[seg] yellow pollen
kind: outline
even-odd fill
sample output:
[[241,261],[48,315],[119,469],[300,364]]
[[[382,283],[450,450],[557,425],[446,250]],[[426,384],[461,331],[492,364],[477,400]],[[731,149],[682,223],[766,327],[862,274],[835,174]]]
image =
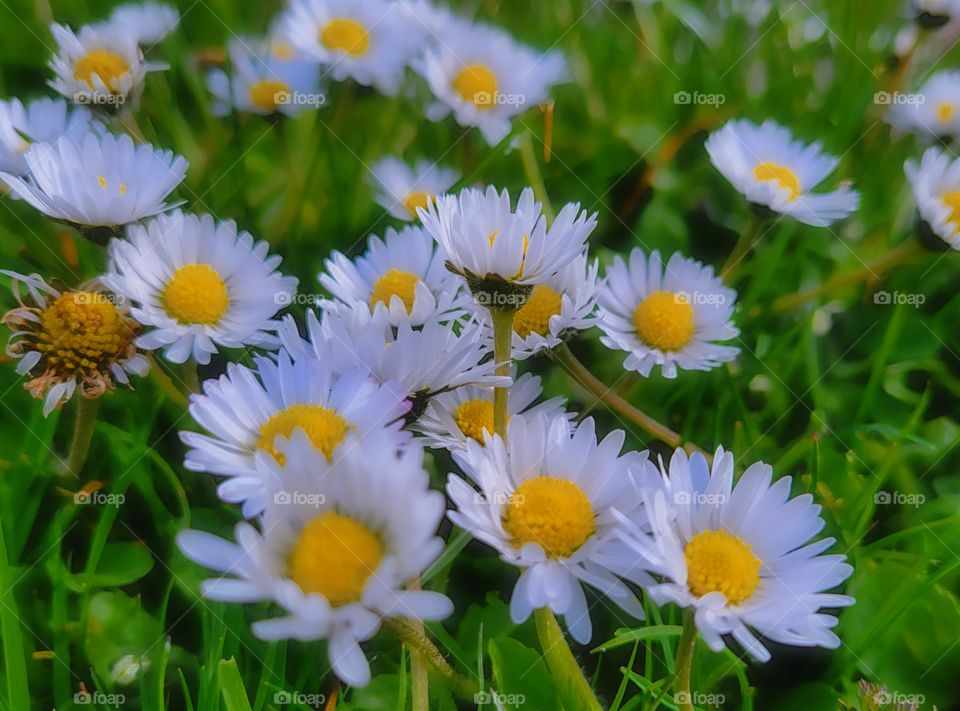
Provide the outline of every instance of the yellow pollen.
[[499,234],[500,230],[499,229],[493,231],[488,237],[488,244],[490,248],[493,248],[496,240]]
[[430,199],[434,197],[432,194],[424,192],[412,192],[404,199],[403,204],[413,219],[418,219],[417,208],[427,209]]
[[290,555],[288,563],[288,575],[306,594],[319,593],[327,599],[331,606],[336,607],[359,601],[367,580],[377,569],[384,555],[384,547],[378,535],[361,523],[337,512],[329,511],[310,521],[304,528]]
[[789,200],[792,201],[798,198],[800,194],[800,189],[799,180],[796,174],[790,169],[784,166],[768,162],[764,162],[757,165],[754,170],[754,174],[757,179],[763,181],[776,181],[780,187],[789,190],[790,194]]
[[271,49],[274,56],[282,60],[290,60],[295,56],[295,52],[291,46],[287,43],[276,39],[271,45]]
[[695,535],[685,548],[688,584],[690,591],[699,597],[712,592],[722,592],[730,604],[737,605],[748,599],[756,589],[760,580],[759,573],[761,562],[751,551],[751,547],[735,536],[721,530],[708,530]]
[[263,111],[274,111],[277,106],[286,102],[290,94],[290,89],[288,85],[282,81],[272,80],[262,80],[250,85],[249,92],[250,99],[254,106]]
[[47,364],[65,373],[100,369],[116,360],[128,347],[133,334],[130,326],[114,304],[103,293],[80,291],[63,293],[45,308],[40,316],[41,332],[38,337],[37,350],[46,356]]
[[494,406],[491,400],[476,398],[461,403],[453,414],[454,421],[464,435],[475,440],[484,445],[484,432],[494,433]]
[[127,191],[127,187],[125,183],[121,183],[120,188],[120,195],[123,196],[125,195]]
[[94,75],[98,76],[103,84],[113,92],[119,91],[120,79],[129,69],[125,59],[121,56],[106,50],[99,49],[90,52],[78,60],[74,66],[74,77],[78,80],[85,81],[92,91],[97,88],[93,79]]
[[376,281],[373,287],[370,299],[371,308],[380,302],[389,306],[392,297],[397,296],[402,300],[408,314],[412,311],[415,299],[415,291],[419,278],[416,274],[395,269],[390,269]]
[[511,537],[513,545],[519,547],[527,543],[538,543],[548,556],[555,558],[568,557],[587,541],[595,530],[594,513],[589,499],[580,487],[570,480],[546,476],[542,476],[526,481],[516,489],[503,515],[502,522],[505,532]]
[[690,342],[695,329],[693,308],[682,295],[666,291],[657,291],[652,293],[638,305],[634,312],[633,319],[636,332],[641,341],[649,347],[665,351],[678,351]]
[[473,103],[479,110],[490,110],[495,104],[498,87],[497,78],[493,71],[485,65],[473,64],[463,68],[454,79],[452,84],[453,88],[464,100]]
[[354,19],[338,18],[326,24],[320,33],[320,41],[326,49],[340,51],[356,57],[366,54],[369,48],[369,35],[365,27]]
[[528,300],[516,313],[514,323],[514,330],[520,337],[525,338],[532,333],[536,333],[542,336],[549,334],[549,320],[553,316],[561,313],[562,305],[562,295],[550,287],[542,284],[534,287]]
[[945,123],[951,120],[955,112],[955,105],[949,102],[945,102],[938,105],[936,109],[936,113],[938,118],[941,122]]
[[942,203],[950,209],[950,214],[946,220],[953,225],[956,230],[960,230],[960,191],[953,191],[941,194],[940,198]]
[[192,263],[178,268],[160,296],[160,301],[168,314],[182,324],[216,324],[228,309],[230,302],[228,287],[217,271],[207,264]]
[[108,187],[108,183],[105,177],[104,176],[100,176],[98,181],[101,188],[105,189]]
[[351,425],[334,410],[318,405],[297,404],[289,407],[273,416],[261,426],[257,446],[261,449],[271,453],[279,463],[285,464],[285,456],[273,447],[277,435],[289,438],[295,429],[302,429],[314,447],[325,455],[328,460],[332,459],[334,450],[343,440]]

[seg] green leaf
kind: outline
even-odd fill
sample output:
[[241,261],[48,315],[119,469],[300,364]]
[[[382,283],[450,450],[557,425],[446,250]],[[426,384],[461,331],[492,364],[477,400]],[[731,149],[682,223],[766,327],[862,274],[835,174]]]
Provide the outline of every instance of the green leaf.
[[[519,711],[533,709],[553,710],[561,708],[557,690],[540,653],[514,640],[507,638],[491,639],[488,648],[492,664],[496,687],[494,692],[485,692],[488,696],[492,693],[500,694],[498,698],[505,708]],[[491,699],[483,703],[493,704]]]

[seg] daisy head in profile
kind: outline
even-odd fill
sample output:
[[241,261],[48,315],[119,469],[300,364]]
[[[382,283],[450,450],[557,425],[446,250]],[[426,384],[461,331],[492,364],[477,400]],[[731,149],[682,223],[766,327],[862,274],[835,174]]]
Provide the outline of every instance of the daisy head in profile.
[[426,209],[431,199],[446,193],[456,182],[460,176],[457,171],[436,164],[426,159],[421,159],[410,165],[395,157],[387,157],[380,160],[371,167],[370,172],[371,181],[377,189],[376,201],[394,217],[408,221],[418,221],[418,208]]
[[383,0],[292,0],[282,19],[283,33],[291,46],[316,62],[324,65],[323,76],[330,75],[336,81],[351,79],[364,86],[372,86],[387,96],[396,95],[403,82],[405,70],[413,56],[419,51],[425,28],[410,17],[402,2]]
[[[486,436],[494,434],[494,388],[472,385],[467,385],[451,391],[440,394],[430,400],[425,411],[413,427],[427,446],[435,449],[462,450],[471,439],[484,446]],[[543,416],[550,420],[562,415],[569,419],[572,415],[564,411],[565,398],[557,397],[538,402],[542,394],[540,377],[525,372],[518,377],[514,376],[514,381],[510,388],[508,418],[534,418]]]
[[923,155],[920,161],[908,160],[904,167],[916,201],[920,218],[933,234],[953,249],[960,249],[960,162],[938,148],[929,148]]
[[[734,486],[732,455],[718,447],[710,467],[703,455],[676,450],[668,466],[660,465],[659,476],[646,479],[656,484],[640,486],[651,530],[645,532],[626,523],[618,530],[631,532],[626,539],[658,580],[646,590],[656,604],[672,603],[691,610],[696,627],[711,650],[724,650],[723,636],[730,635],[755,659],[766,662],[772,656],[756,634],[778,643],[808,647],[838,648],[840,641],[832,630],[838,619],[821,610],[852,605],[854,598],[831,592],[853,573],[843,555],[820,555],[836,542],[831,538],[810,541],[826,525],[809,493],[790,499],[791,477],[772,480],[772,467],[761,462],[750,465]],[[657,468],[649,461],[645,464],[656,474]]]
[[80,396],[89,399],[96,398],[115,388],[116,383],[130,385],[129,374],[145,376],[149,369],[149,362],[133,343],[140,325],[129,317],[117,298],[96,285],[72,290],[58,290],[35,274],[29,276],[3,271],[11,279],[19,306],[3,315],[2,321],[12,332],[6,351],[8,356],[18,359],[17,373],[30,377],[24,386],[35,398],[44,398],[43,411],[45,416],[79,391]]
[[131,313],[146,329],[137,339],[138,346],[149,350],[163,349],[164,355],[170,362],[181,363],[191,358],[198,363],[208,363],[218,347],[239,348],[246,346],[276,347],[276,339],[270,332],[276,329],[275,314],[292,300],[298,279],[277,272],[281,257],[269,254],[266,242],[255,243],[250,233],[239,232],[232,221],[216,223],[211,215],[198,216],[177,212],[159,216],[145,225],[130,226],[126,239],[113,239],[109,245],[110,268],[103,282],[132,303]]
[[826,226],[846,217],[858,209],[860,201],[858,192],[847,186],[828,192],[813,192],[837,167],[838,159],[823,152],[820,143],[806,144],[794,139],[789,130],[769,120],[759,126],[747,120],[732,120],[708,137],[706,146],[711,162],[729,182],[755,206],[777,213],[788,215],[803,223],[815,226]]
[[423,467],[423,450],[417,446],[403,449],[353,447],[331,464],[313,447],[301,431],[284,445],[286,464],[281,468],[270,454],[258,454],[258,464],[276,472],[275,485],[258,531],[250,522],[237,525],[234,543],[205,532],[189,530],[178,535],[178,547],[188,558],[221,574],[202,583],[202,593],[209,599],[233,603],[274,602],[282,614],[253,624],[254,635],[265,640],[327,640],[330,667],[341,680],[354,687],[364,687],[371,679],[369,664],[359,644],[374,637],[385,619],[441,620],[453,611],[452,601],[438,592],[406,589],[443,551],[443,541],[435,535],[445,509],[444,495],[429,488],[429,475]]
[[109,22],[98,26],[85,25],[76,33],[68,27],[54,23],[50,28],[58,48],[49,64],[56,77],[49,82],[51,87],[72,102],[115,112],[138,99],[148,72],[166,68],[165,66],[146,62],[140,49],[138,32],[131,26]]
[[488,25],[454,20],[438,31],[438,41],[427,47],[413,65],[416,72],[424,78],[434,97],[434,101],[427,109],[428,119],[439,120],[452,113],[458,124],[468,127],[477,127],[489,145],[497,143],[510,133],[512,117],[548,100],[551,86],[568,81],[569,71],[563,55],[556,51],[541,52],[517,43],[507,32]]
[[192,394],[189,410],[192,417],[206,432],[181,432],[181,439],[189,448],[185,460],[186,469],[206,472],[225,477],[218,490],[222,500],[242,505],[245,517],[257,516],[265,509],[267,485],[262,476],[266,470],[255,466],[257,452],[266,452],[283,465],[285,460],[281,444],[298,431],[304,433],[311,444],[330,462],[351,446],[397,449],[409,442],[410,435],[400,429],[409,404],[395,388],[371,381],[363,371],[333,372],[330,358],[320,360],[309,356],[293,362],[285,351],[280,350],[275,360],[264,357],[255,359],[255,370],[232,362],[220,378],[204,381],[202,393]]
[[396,325],[406,322],[415,326],[422,326],[428,319],[453,320],[463,313],[463,297],[460,280],[446,268],[433,239],[419,226],[406,226],[399,232],[389,227],[382,240],[374,235],[369,238],[367,250],[353,261],[335,250],[325,262],[325,271],[319,275],[319,281],[335,298],[346,304],[366,304],[371,311],[384,311],[390,323]]
[[615,510],[625,516],[636,516],[641,503],[631,479],[631,473],[641,474],[647,453],[620,453],[626,435],[618,429],[598,442],[592,417],[574,428],[563,414],[554,417],[514,418],[509,422],[508,446],[501,437],[486,435],[485,446],[471,438],[464,449],[453,454],[468,478],[450,474],[446,490],[457,509],[448,513],[450,520],[499,552],[502,560],[523,570],[510,598],[511,619],[519,625],[536,609],[548,607],[563,618],[573,638],[584,645],[591,639],[592,627],[582,583],[597,589],[634,617],[643,618],[642,606],[621,578],[640,584],[650,579],[635,565],[636,554],[622,547],[623,557],[606,544],[618,526]]
[[233,111],[267,115],[277,114],[294,115],[308,109],[315,109],[325,103],[325,97],[319,90],[318,70],[316,64],[300,58],[275,55],[276,47],[271,42],[249,38],[232,38],[229,44],[230,74],[220,69],[213,70],[207,76],[207,86],[214,98],[213,111],[216,115],[225,115]]
[[33,143],[51,143],[65,135],[76,144],[86,134],[100,125],[91,118],[90,112],[81,107],[71,107],[63,99],[39,98],[24,104],[17,98],[0,101],[0,172],[23,176],[29,172],[24,155]]
[[28,171],[24,177],[0,172],[0,177],[13,194],[52,219],[74,225],[93,241],[103,242],[123,226],[156,214],[175,206],[164,202],[185,176],[188,165],[184,158],[146,144],[136,145],[128,135],[115,136],[104,133],[87,133],[75,141],[68,135],[61,136],[55,143],[35,143],[22,155]]
[[891,107],[887,116],[887,121],[898,130],[915,132],[922,137],[930,139],[947,139],[960,137],[960,70],[947,70],[936,73],[916,94],[887,94],[891,101],[896,97],[897,101]]
[[721,343],[739,336],[739,331],[731,322],[737,294],[714,275],[713,268],[676,253],[664,265],[657,250],[646,256],[640,248],[634,248],[626,263],[619,255],[607,271],[605,281],[598,294],[598,325],[605,335],[600,339],[607,347],[628,352],[623,366],[646,377],[658,365],[664,377],[675,378],[679,370],[707,370],[734,359],[741,349]]

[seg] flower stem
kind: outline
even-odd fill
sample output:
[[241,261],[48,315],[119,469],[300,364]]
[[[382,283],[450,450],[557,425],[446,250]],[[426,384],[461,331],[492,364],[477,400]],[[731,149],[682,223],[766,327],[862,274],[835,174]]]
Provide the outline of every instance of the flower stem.
[[97,412],[99,404],[99,398],[88,398],[78,395],[76,415],[72,437],[64,467],[64,472],[78,477],[86,460],[89,450],[95,425]]
[[412,651],[414,650],[442,676],[446,679],[453,691],[464,698],[472,698],[478,691],[477,685],[470,679],[456,672],[445,659],[440,651],[426,636],[422,631],[418,631],[411,623],[400,618],[393,618],[389,617],[384,619],[384,625],[403,643]]
[[[494,353],[495,361],[500,364],[495,371],[499,375],[509,375],[510,369],[513,327],[516,309],[508,308],[490,307],[494,336]],[[508,387],[496,387],[494,393],[494,432],[506,440],[508,413]]]
[[673,448],[682,446],[689,453],[698,452],[705,455],[709,459],[709,455],[700,448],[691,443],[684,443],[681,435],[664,425],[629,403],[613,388],[609,387],[597,378],[576,357],[569,348],[567,344],[563,343],[552,351],[553,355],[571,376],[614,412],[628,419],[649,434]]
[[693,614],[688,612],[685,616],[682,632],[678,645],[674,687],[679,711],[693,711],[693,707],[691,695],[691,673],[697,634]]
[[752,213],[749,223],[741,234],[732,251],[720,270],[719,276],[725,280],[729,280],[734,274],[753,247],[759,240],[761,231],[765,222],[764,218]]
[[562,631],[552,611],[547,606],[534,611],[534,617],[541,648],[551,674],[562,691],[566,691],[567,697],[577,701],[574,707],[580,711],[603,711],[601,706],[569,647]]
[[[407,644],[411,657],[412,693],[412,711],[429,711],[429,680],[425,656],[414,647]],[[422,620],[411,620],[409,625],[419,634],[424,636],[424,626]],[[408,586],[412,590],[421,590],[420,580],[416,579]]]

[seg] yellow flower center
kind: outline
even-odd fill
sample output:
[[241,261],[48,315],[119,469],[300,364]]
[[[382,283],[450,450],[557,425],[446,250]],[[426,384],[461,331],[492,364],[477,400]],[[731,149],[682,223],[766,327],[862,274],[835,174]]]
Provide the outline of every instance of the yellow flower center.
[[665,351],[677,351],[686,346],[690,341],[695,329],[693,308],[682,295],[666,291],[657,291],[652,293],[637,306],[633,316],[634,325],[638,336],[643,343],[650,347]]
[[513,494],[502,519],[504,530],[511,537],[513,545],[518,547],[528,543],[538,543],[551,558],[567,558],[588,540],[595,530],[594,513],[589,499],[580,487],[570,480],[545,475],[529,480],[520,485]]
[[217,271],[207,264],[190,263],[177,269],[161,295],[161,302],[168,314],[182,324],[202,324],[207,325],[217,323],[226,312],[230,304],[228,287]]
[[560,314],[562,306],[562,295],[545,285],[536,285],[527,301],[516,313],[514,323],[514,331],[524,339],[533,332],[545,337],[549,332],[549,321],[552,316]]
[[954,115],[955,111],[955,107],[953,103],[947,102],[939,104],[936,108],[936,114],[939,120],[943,123],[950,121]]
[[484,444],[484,432],[494,433],[494,406],[492,401],[479,398],[475,398],[461,403],[453,414],[454,421],[464,435],[475,440],[481,444]]
[[403,303],[408,314],[412,311],[415,298],[415,289],[419,279],[416,274],[395,269],[390,269],[376,281],[373,287],[370,299],[371,307],[379,303],[383,303],[389,306],[390,301],[393,296],[398,296]]
[[493,71],[485,65],[473,64],[463,68],[454,79],[452,85],[454,90],[466,101],[472,102],[478,109],[487,110],[494,106],[498,87],[497,78]]
[[940,198],[942,203],[950,209],[950,214],[946,220],[953,225],[956,230],[960,230],[960,191],[954,191],[941,194]]
[[303,430],[314,447],[325,455],[328,460],[332,459],[334,449],[342,442],[351,426],[349,422],[332,409],[318,405],[296,404],[274,415],[260,428],[257,446],[261,449],[271,453],[279,463],[285,464],[285,456],[273,447],[277,435],[289,438],[295,429]]
[[99,49],[90,52],[78,60],[74,66],[74,78],[86,82],[91,90],[95,90],[96,86],[93,79],[94,75],[98,76],[103,84],[113,92],[118,92],[121,78],[130,68],[123,57],[107,50]]
[[251,85],[249,89],[249,94],[251,102],[259,109],[265,111],[274,111],[278,105],[287,102],[290,94],[290,88],[286,83],[275,80],[262,80]]
[[403,204],[413,219],[418,219],[417,208],[427,209],[429,201],[434,195],[424,192],[412,192],[404,199]]
[[271,44],[272,55],[281,60],[290,60],[294,58],[295,52],[291,45],[281,40],[274,40]]
[[695,535],[685,548],[685,555],[689,590],[697,596],[702,596],[712,592],[722,592],[730,604],[740,604],[752,595],[760,581],[759,573],[761,562],[751,551],[751,547],[735,536],[721,530],[708,530]]
[[768,162],[764,162],[757,165],[754,170],[754,174],[757,179],[763,181],[776,181],[780,187],[789,190],[790,194],[789,200],[792,201],[798,198],[800,194],[800,186],[798,176],[790,169],[784,166]]
[[133,334],[131,327],[124,317],[104,294],[86,291],[64,292],[45,308],[40,316],[41,329],[36,346],[37,350],[46,356],[47,364],[66,374],[100,369],[116,360],[128,347]]
[[378,535],[361,523],[345,515],[329,511],[310,521],[304,528],[289,558],[288,576],[307,594],[320,593],[335,607],[359,601],[367,580],[377,569],[384,555],[384,547]]
[[326,24],[320,32],[320,40],[324,47],[330,50],[340,51],[355,57],[365,55],[369,48],[369,35],[367,29],[361,24],[353,19],[343,18],[337,18]]

